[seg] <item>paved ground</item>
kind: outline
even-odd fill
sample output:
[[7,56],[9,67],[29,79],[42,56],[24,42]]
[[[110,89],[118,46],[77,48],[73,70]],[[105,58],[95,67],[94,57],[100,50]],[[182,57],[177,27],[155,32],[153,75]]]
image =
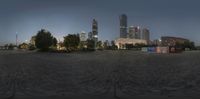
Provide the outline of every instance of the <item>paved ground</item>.
[[16,99],[41,97],[42,98],[52,99],[56,97],[62,99],[66,98],[71,99],[82,97],[97,99],[103,98],[112,99],[116,96],[122,99],[128,99],[135,98],[140,99],[153,97],[154,98],[174,99],[177,97],[184,97],[189,99],[192,97],[196,97],[200,95],[200,51],[185,52],[180,54],[163,54],[147,53],[132,51],[102,51],[83,53],[58,54],[54,53],[39,53],[35,52],[13,51],[0,51],[0,93],[1,97],[14,97]]

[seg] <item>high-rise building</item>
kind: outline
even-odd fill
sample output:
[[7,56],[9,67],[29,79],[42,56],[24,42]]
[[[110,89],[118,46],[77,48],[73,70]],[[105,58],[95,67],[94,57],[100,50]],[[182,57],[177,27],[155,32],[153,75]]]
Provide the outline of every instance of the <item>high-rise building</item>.
[[132,38],[130,39],[135,38],[135,32],[136,34],[134,26],[131,26],[129,27],[128,38]]
[[146,40],[148,43],[150,40],[150,31],[146,28],[145,27],[142,31],[141,39]]
[[128,38],[135,39],[141,39],[141,31],[139,27],[130,26],[129,29]]
[[86,41],[87,37],[86,39],[86,34],[83,30],[79,35],[80,39],[80,41]]
[[120,17],[120,38],[127,38],[127,16],[124,14],[123,13]]
[[93,36],[92,32],[89,32],[88,35],[88,39],[91,40],[92,40]]
[[95,48],[96,50],[98,39],[98,22],[94,19],[93,18],[92,29],[92,41],[93,39],[95,44]]
[[94,39],[97,43],[98,39],[98,22],[94,19],[93,18],[92,29],[92,33],[93,41]]
[[135,39],[141,39],[141,30],[139,26],[137,27],[135,27]]

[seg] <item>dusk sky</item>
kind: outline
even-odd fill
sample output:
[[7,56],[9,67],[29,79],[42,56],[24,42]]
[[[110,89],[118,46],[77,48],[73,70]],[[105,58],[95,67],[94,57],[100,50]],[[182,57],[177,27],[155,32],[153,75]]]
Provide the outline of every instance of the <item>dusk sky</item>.
[[58,39],[62,40],[64,35],[65,36],[70,33],[78,33],[82,31],[89,32],[93,29],[91,29],[92,19],[96,18],[99,24],[99,40],[113,40],[119,37],[119,15],[124,14],[128,15],[128,25],[139,26],[144,27],[150,29],[151,35],[151,40],[157,39],[163,36],[174,36],[186,38],[190,39],[191,41],[195,41],[196,45],[200,45],[200,0],[0,0],[0,45],[7,43],[15,43],[15,34],[18,33],[19,38],[19,42],[23,42],[26,40],[30,40],[31,36],[35,35],[39,30],[43,28],[49,31]]

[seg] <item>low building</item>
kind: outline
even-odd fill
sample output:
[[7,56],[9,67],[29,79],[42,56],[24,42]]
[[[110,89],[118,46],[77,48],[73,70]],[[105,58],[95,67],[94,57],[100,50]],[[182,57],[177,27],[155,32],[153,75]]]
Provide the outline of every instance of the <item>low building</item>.
[[29,45],[25,43],[23,43],[19,45],[19,48],[22,49],[29,49]]
[[119,49],[126,49],[126,44],[133,44],[131,45],[139,44],[143,44],[147,45],[147,41],[146,40],[138,39],[122,38],[119,38],[115,40],[115,44],[118,48]]
[[142,49],[142,52],[155,53],[161,53],[159,54],[163,53],[162,54],[171,52],[169,51],[169,47],[159,46],[157,47],[142,47],[141,51]]
[[189,42],[189,40],[184,38],[176,37],[164,36],[162,37],[161,38],[161,42],[162,46],[175,46],[178,42],[180,44],[184,44],[184,42]]

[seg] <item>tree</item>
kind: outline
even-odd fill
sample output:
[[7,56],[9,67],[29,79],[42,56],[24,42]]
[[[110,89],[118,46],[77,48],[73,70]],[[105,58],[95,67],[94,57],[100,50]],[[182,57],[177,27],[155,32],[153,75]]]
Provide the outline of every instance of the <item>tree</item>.
[[97,44],[97,49],[103,49],[102,42],[103,41],[98,41]]
[[4,45],[5,49],[8,49],[8,46],[10,45],[6,44]]
[[95,41],[91,39],[92,40],[88,39],[87,42],[87,49],[90,50],[95,50]]
[[110,45],[108,40],[106,40],[105,42],[104,40],[103,47],[103,48],[107,50],[107,48],[108,50]]
[[9,50],[13,50],[15,46],[13,44],[9,44],[8,47]]
[[183,48],[186,49],[184,48],[195,49],[195,45],[194,42],[186,41],[183,43]]
[[35,41],[36,47],[42,51],[46,51],[50,49],[48,48],[53,45],[53,37],[50,32],[45,30],[46,29],[42,29],[37,33]]
[[130,49],[134,48],[134,45],[132,44],[125,44],[126,49],[130,50]]
[[64,46],[69,50],[77,50],[80,42],[80,39],[78,35],[74,34],[69,34],[69,35],[64,37]]
[[57,44],[58,42],[56,38],[53,38],[53,46],[57,46]]
[[115,45],[115,41],[111,41],[111,49],[114,50],[118,49],[119,48]]
[[27,49],[31,50],[35,50],[36,49],[34,45],[33,44],[29,44],[29,48]]
[[195,44],[194,42],[190,42],[190,46],[192,50],[195,50],[196,49]]
[[87,46],[87,41],[82,41],[79,43],[79,47],[77,47],[81,50],[86,50]]
[[135,46],[137,48],[147,47],[147,45],[143,43],[136,43]]

